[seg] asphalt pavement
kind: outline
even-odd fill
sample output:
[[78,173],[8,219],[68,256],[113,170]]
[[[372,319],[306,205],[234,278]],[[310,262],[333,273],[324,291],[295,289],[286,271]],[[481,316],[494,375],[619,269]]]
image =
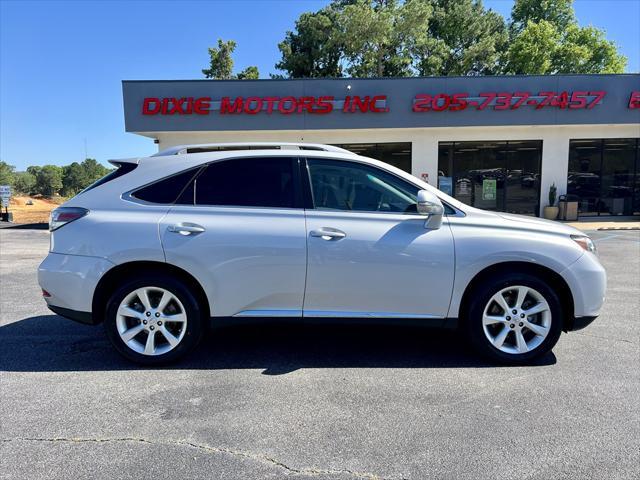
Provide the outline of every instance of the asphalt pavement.
[[555,350],[532,367],[504,367],[492,365],[477,357],[454,333],[409,327],[286,326],[274,324],[213,330],[193,355],[175,367],[154,369],[137,367],[120,358],[106,340],[102,327],[84,326],[51,314],[45,307],[36,280],[36,268],[48,249],[48,231],[0,229],[0,479],[174,478],[179,479],[556,479],[635,479],[640,477],[640,231],[593,232],[610,281],[602,317],[584,331],[563,334]]

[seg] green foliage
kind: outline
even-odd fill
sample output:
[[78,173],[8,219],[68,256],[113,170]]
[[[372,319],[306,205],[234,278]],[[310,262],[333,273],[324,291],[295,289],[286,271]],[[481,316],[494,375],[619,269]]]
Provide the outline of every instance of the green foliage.
[[88,177],[85,171],[78,162],[74,162],[71,164],[63,167],[62,191],[62,195],[68,197],[74,195],[92,182],[88,182]]
[[32,174],[28,172],[16,172],[14,177],[14,181],[13,186],[16,194],[27,195],[31,194],[34,190],[36,183],[36,177]]
[[553,25],[545,20],[543,20],[538,23],[530,22],[524,30],[518,35],[514,39],[509,48],[509,58],[507,67],[510,73],[521,74],[543,74],[552,72],[554,63],[554,54],[556,47],[560,42],[559,34]]
[[98,162],[94,159],[90,158],[86,158],[80,165],[84,171],[86,175],[86,180],[88,183],[81,188],[84,188],[105,175],[111,170]]
[[422,76],[437,75],[441,76],[452,75],[480,75],[500,73],[504,55],[508,44],[508,36],[507,27],[502,16],[491,10],[485,10],[481,2],[472,0],[438,0],[432,2],[434,10],[428,25],[428,39],[417,53],[417,73]]
[[236,47],[236,42],[232,40],[226,41],[226,42],[221,39],[218,39],[218,47],[207,48],[210,58],[210,67],[207,69],[203,69],[202,72],[206,78],[223,79],[232,79],[233,61],[232,54]]
[[558,73],[574,73],[579,74],[602,73],[623,73],[628,59],[622,55],[618,54],[616,46],[612,41],[606,40],[604,32],[592,26],[580,27],[574,24],[569,26],[564,35],[564,41],[555,49],[554,60]]
[[557,188],[554,182],[552,184],[549,189],[548,200],[549,198],[549,206],[554,206],[556,201]]
[[0,185],[13,185],[14,177],[14,173],[15,167],[12,165],[10,165],[3,161],[0,161]]
[[544,74],[567,73],[583,74],[602,73],[623,73],[626,66],[627,58],[617,52],[616,44],[605,38],[604,32],[592,26],[580,27],[576,21],[571,0],[516,0],[512,12],[512,22],[511,27],[512,41],[507,53],[506,73],[515,74]]
[[35,187],[35,192],[45,196],[50,197],[56,194],[62,189],[63,168],[55,165],[46,165],[42,167],[38,167],[37,175],[35,175],[36,182]]
[[259,72],[257,67],[255,66],[250,66],[245,69],[237,74],[236,78],[239,80],[252,80],[259,79]]
[[353,77],[513,74],[598,73],[619,73],[624,71],[627,59],[618,53],[614,43],[606,39],[604,32],[594,27],[579,27],[573,9],[573,0],[515,0],[510,21],[506,22],[498,13],[484,8],[481,0],[334,0],[330,5],[316,12],[302,14],[295,23],[295,31],[288,31],[279,46],[283,58],[275,66],[290,78],[319,77],[342,77],[345,73]]
[[278,46],[282,54],[282,60],[274,66],[279,70],[286,71],[290,78],[342,77],[343,73],[341,63],[343,49],[338,24],[338,11],[333,4],[314,13],[303,13],[296,22],[296,32],[287,31],[285,38]]
[[350,4],[347,4],[338,15],[338,23],[344,47],[344,57],[348,65],[347,71],[352,77],[412,76],[413,53],[427,41],[428,35],[426,27],[432,12],[432,8],[429,2],[421,0],[408,0],[402,3],[395,0],[380,0],[371,2],[370,0],[358,0]]
[[[111,170],[93,159],[87,158],[82,163],[75,162],[63,167],[53,165],[37,166],[29,166],[26,172],[14,172],[12,185],[17,193],[27,195],[41,195],[49,197],[59,193],[64,196],[72,196],[88,186],[111,171]],[[2,166],[0,161],[0,169]]]
[[519,33],[523,31],[530,21],[536,23],[543,21],[547,21],[561,31],[576,22],[573,7],[573,0],[516,0],[512,8],[511,17],[511,24],[510,28],[513,33]]
[[87,157],[82,163],[74,162],[67,166],[63,167],[62,191],[62,195],[68,197],[76,194],[100,178],[106,175],[110,170],[95,160]]
[[252,66],[248,67],[237,75],[232,75],[234,62],[232,55],[236,47],[236,42],[232,40],[226,41],[218,38],[218,47],[207,48],[210,58],[210,65],[208,69],[203,69],[202,72],[206,78],[221,79],[221,80],[232,79],[259,79],[259,72],[257,66]]

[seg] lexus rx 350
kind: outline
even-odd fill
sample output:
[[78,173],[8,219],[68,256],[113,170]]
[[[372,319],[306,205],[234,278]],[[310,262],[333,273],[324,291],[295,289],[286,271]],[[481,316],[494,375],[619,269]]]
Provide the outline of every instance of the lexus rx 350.
[[604,300],[606,276],[590,237],[569,226],[535,218],[480,210],[463,204],[400,169],[335,147],[311,144],[261,144],[198,145],[170,148],[151,157],[112,161],[118,168],[51,213],[51,251],[39,267],[39,282],[49,308],[58,314],[87,324],[104,324],[107,335],[119,353],[136,362],[151,364],[173,361],[196,347],[208,321],[234,321],[244,317],[287,317],[318,320],[383,319],[459,328],[482,354],[507,363],[526,363],[552,349],[562,332],[585,327],[598,315]]

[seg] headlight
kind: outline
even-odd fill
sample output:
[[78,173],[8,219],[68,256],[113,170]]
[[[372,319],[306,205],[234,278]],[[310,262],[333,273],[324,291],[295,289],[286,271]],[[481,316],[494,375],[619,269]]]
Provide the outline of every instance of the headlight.
[[596,254],[597,252],[596,246],[594,242],[593,242],[591,238],[585,235],[571,235],[572,240],[574,240],[580,247],[586,251]]

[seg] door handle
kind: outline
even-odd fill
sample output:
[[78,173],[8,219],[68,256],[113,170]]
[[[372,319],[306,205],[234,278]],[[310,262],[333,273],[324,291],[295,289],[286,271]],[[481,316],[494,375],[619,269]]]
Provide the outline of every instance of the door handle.
[[321,229],[315,230],[310,231],[310,235],[313,237],[318,237],[323,239],[327,241],[334,240],[338,240],[346,237],[346,233],[342,231],[335,229],[326,227],[322,227]]
[[168,232],[178,233],[182,235],[188,235],[200,233],[205,232],[205,228],[199,225],[193,224],[178,224],[174,225],[168,225]]

